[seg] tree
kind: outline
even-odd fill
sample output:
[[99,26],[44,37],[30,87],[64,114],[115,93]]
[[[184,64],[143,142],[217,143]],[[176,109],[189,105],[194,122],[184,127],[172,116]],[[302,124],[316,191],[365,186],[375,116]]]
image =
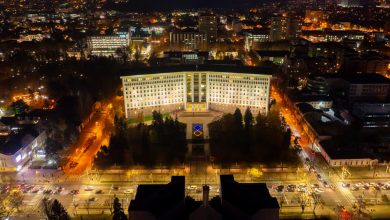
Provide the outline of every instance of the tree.
[[83,202],[85,202],[85,209],[87,209],[87,212],[89,216],[90,214],[90,209],[91,201],[88,199],[87,199]]
[[111,215],[112,213],[113,215],[113,198],[109,198],[104,201],[104,205],[109,209]]
[[29,109],[30,108],[24,101],[20,99],[21,100],[18,100],[12,103],[10,107],[11,109],[16,115],[26,113]]
[[0,219],[7,219],[8,216],[9,218],[10,213],[8,209],[7,211],[7,209],[3,202],[0,202]]
[[237,108],[234,113],[233,116],[235,125],[239,127],[236,128],[239,128],[241,131],[241,129],[243,126],[242,122],[243,120],[242,114],[239,108]]
[[152,114],[153,119],[152,123],[154,127],[161,128],[161,127],[164,123],[164,121],[161,113],[156,111],[153,111]]
[[8,198],[9,206],[12,209],[17,209],[15,210],[19,211],[19,207],[22,206],[24,197],[23,198],[23,194],[19,191],[12,191]]
[[62,204],[56,199],[52,201],[46,198],[45,197],[42,201],[42,207],[43,211],[48,219],[53,220],[69,220],[71,219],[69,215],[66,211]]
[[249,108],[247,108],[245,112],[244,119],[244,124],[246,129],[249,130],[253,125],[253,116]]
[[126,47],[120,47],[122,48],[118,48],[116,51],[116,54],[120,59],[122,63],[124,63],[128,61],[129,57],[128,52]]
[[70,220],[70,217],[61,203],[56,199],[55,199],[52,204],[51,207],[52,213],[53,211],[53,216],[57,218],[55,219],[62,220]]
[[121,208],[121,203],[120,203],[118,198],[116,197],[115,197],[113,205],[114,212],[113,216],[113,220],[127,220],[127,217],[124,212],[122,206]]

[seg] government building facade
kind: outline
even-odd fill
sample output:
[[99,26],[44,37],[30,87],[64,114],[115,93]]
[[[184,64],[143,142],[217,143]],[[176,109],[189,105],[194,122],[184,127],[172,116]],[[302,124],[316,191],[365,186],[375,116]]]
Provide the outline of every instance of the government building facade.
[[155,110],[164,113],[170,113],[179,111],[196,112],[206,112],[210,110],[225,112],[233,112],[237,107],[243,112],[249,107],[254,114],[260,113],[267,114],[269,106],[270,85],[271,75],[267,73],[262,73],[261,69],[257,68],[232,66],[201,66],[180,66],[156,69],[152,68],[140,70],[141,71],[133,70],[126,72],[121,76],[123,89],[125,112],[127,118],[132,118],[149,115]]

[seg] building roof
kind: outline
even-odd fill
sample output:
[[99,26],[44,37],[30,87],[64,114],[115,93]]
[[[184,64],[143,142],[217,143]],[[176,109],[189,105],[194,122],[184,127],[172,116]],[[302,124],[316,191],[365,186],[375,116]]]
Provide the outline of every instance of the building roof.
[[316,110],[313,106],[305,102],[303,102],[295,104],[296,106],[302,114],[304,114],[308,112],[315,112]]
[[327,102],[332,101],[332,99],[331,97],[327,95],[323,95],[313,94],[296,91],[288,91],[287,96],[288,94],[289,99],[293,101],[294,102],[313,102],[320,101]]
[[221,189],[222,205],[225,200],[250,216],[262,209],[279,209],[279,205],[276,198],[270,196],[268,189],[265,183],[239,183],[235,181],[233,175],[221,175],[220,178]]
[[362,150],[358,147],[349,147],[341,146],[338,144],[333,140],[323,140],[325,141],[320,141],[320,144],[330,158],[334,160],[337,159],[372,159],[372,155]]
[[255,28],[257,29],[252,29],[243,31],[243,32],[254,35],[269,35],[270,31],[270,28]]
[[272,68],[266,67],[254,67],[235,65],[180,65],[174,66],[163,66],[143,68],[137,68],[125,69],[121,71],[121,76],[125,76],[145,74],[169,73],[173,72],[204,71],[226,72],[233,73],[247,73],[272,75]]
[[304,118],[316,132],[318,136],[332,136],[339,135],[345,130],[345,126],[342,123],[332,116],[331,116],[320,111],[315,111],[317,112],[308,112],[304,114]]
[[185,202],[185,176],[172,176],[170,183],[166,184],[143,184],[139,185],[137,189],[137,193],[134,200],[132,200],[129,207],[129,211],[145,211],[149,212],[155,216],[156,218],[167,215],[167,213],[174,209]]
[[7,126],[10,126],[16,124],[17,118],[15,117],[1,117],[0,120],[1,123]]
[[7,155],[13,155],[22,148],[26,146],[32,142],[35,138],[39,136],[39,132],[34,129],[33,126],[28,126],[21,130],[16,133],[13,133],[7,136],[0,138],[0,153]]
[[341,74],[340,77],[344,80],[352,84],[390,84],[390,79],[378,74]]

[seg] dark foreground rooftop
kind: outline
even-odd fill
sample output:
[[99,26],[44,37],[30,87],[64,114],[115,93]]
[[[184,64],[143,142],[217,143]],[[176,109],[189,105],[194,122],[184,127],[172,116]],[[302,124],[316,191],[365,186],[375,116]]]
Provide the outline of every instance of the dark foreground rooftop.
[[249,215],[253,215],[257,213],[260,209],[279,209],[279,205],[276,198],[272,197],[271,196],[267,187],[265,183],[239,183],[235,181],[233,175],[221,175],[220,180],[221,188],[221,192],[222,202],[227,201],[231,204],[238,208],[243,212]]

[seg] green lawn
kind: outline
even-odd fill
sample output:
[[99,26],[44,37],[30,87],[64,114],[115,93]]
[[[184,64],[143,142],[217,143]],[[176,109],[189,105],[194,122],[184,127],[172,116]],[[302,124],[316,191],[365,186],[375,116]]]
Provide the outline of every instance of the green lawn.
[[[127,123],[140,123],[141,121],[137,118],[131,118],[127,120]],[[143,120],[144,122],[151,121],[152,121],[153,117],[152,115],[146,115],[145,117],[144,115],[144,120]],[[162,114],[163,118],[167,118],[165,117],[169,116],[169,113],[164,113],[166,114]]]

